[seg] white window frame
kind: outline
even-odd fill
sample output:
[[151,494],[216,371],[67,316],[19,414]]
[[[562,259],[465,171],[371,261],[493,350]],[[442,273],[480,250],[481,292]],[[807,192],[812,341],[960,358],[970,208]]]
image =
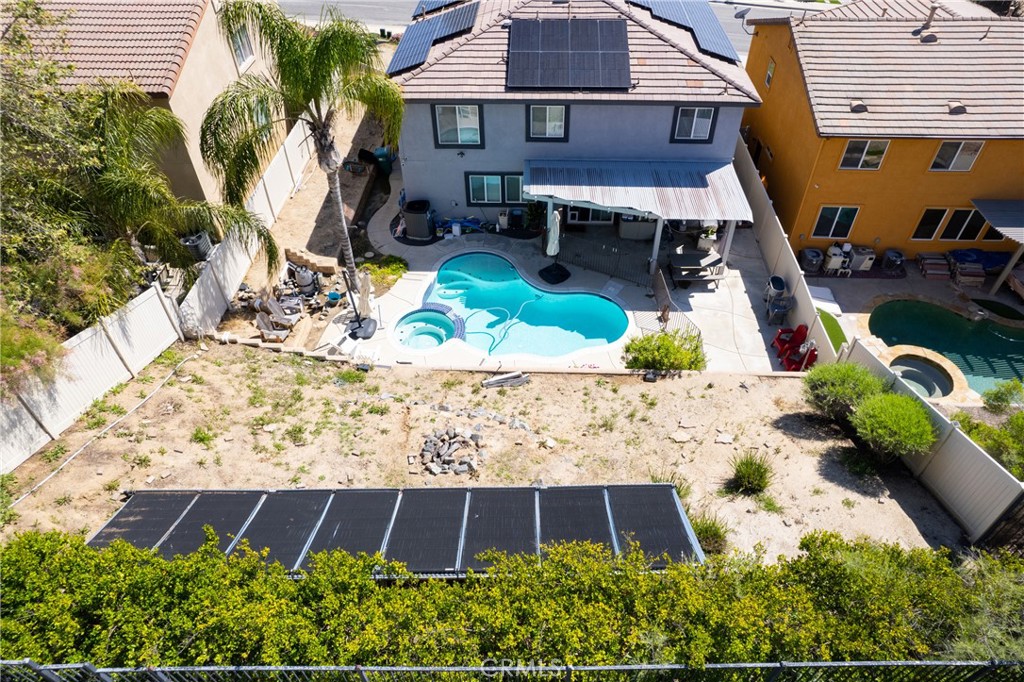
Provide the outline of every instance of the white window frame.
[[[929,170],[935,172],[970,172],[983,150],[984,146],[984,142],[975,140],[943,140],[936,153],[930,166]],[[936,168],[935,166],[943,149],[952,144],[957,144],[957,150],[950,162],[948,168]],[[957,168],[957,163],[964,149],[964,145],[977,145],[977,151],[970,163],[966,168]]]
[[[483,146],[483,136],[482,119],[479,104],[439,104],[434,106],[435,128],[438,146],[449,146],[453,147],[464,146]],[[455,109],[455,121],[456,141],[442,141],[441,114],[442,109]],[[476,131],[476,141],[463,139],[463,131]],[[464,120],[468,122],[471,117],[462,115],[472,109],[475,126],[464,124]]]
[[243,26],[230,35],[230,41],[233,55],[237,66],[240,72],[246,70],[255,60],[255,55],[250,36],[247,29]]
[[[980,240],[987,222],[977,209],[960,208],[958,209],[952,209],[945,224],[939,234],[939,240],[942,241],[972,242]],[[952,222],[956,215],[967,211],[967,217],[965,218],[956,235],[952,237],[948,237],[944,235],[945,231],[950,228]],[[980,216],[982,221],[975,236],[970,238],[964,238],[963,235],[969,224],[975,216]]]
[[[937,207],[928,207],[923,211],[915,228],[911,235],[911,241],[933,241],[939,234],[949,215],[949,209]],[[943,211],[943,214],[936,225],[930,236],[926,237],[916,237],[914,236],[920,228],[923,221],[929,211]]]
[[[495,204],[499,205],[503,203],[503,178],[501,174],[470,174],[468,184],[470,202],[474,204]],[[484,197],[481,199],[474,197],[474,193],[473,182],[474,178],[483,178],[483,185]],[[494,182],[489,183],[489,181],[497,180],[496,184],[497,194],[497,198],[490,198],[488,191],[489,184],[493,188]]]
[[766,88],[770,89],[773,80],[776,67],[776,63],[774,59],[770,57],[768,63],[765,79],[765,84]]
[[[853,230],[856,219],[859,214],[859,207],[855,206],[840,206],[830,205],[821,207],[811,231],[812,238],[843,240],[848,240]],[[850,210],[854,211],[854,215],[849,224],[849,230],[846,235],[837,236],[835,230],[840,216],[844,210]],[[823,212],[828,209],[836,209],[836,214],[829,229],[828,234],[818,234],[817,231],[819,222],[821,221]]]
[[[535,140],[565,140],[567,133],[567,107],[564,105],[528,105],[529,113],[529,138]],[[562,114],[561,120],[560,124],[554,124],[561,126],[561,132],[554,135],[551,131],[550,109],[560,109]],[[534,109],[541,109],[545,110],[544,119],[544,127],[543,134],[539,134],[534,128]]]
[[[874,139],[852,139],[848,141],[840,160],[839,168],[842,170],[879,170],[884,160],[890,140]],[[864,143],[864,147],[855,166],[850,166],[844,165],[851,145]],[[881,156],[879,157],[878,166],[873,167],[864,165],[865,160],[872,145],[882,145]]]
[[[715,117],[715,108],[711,107],[677,107],[675,115],[675,125],[673,131],[673,141],[680,141],[684,142],[688,141],[703,142],[710,140],[714,129]],[[680,136],[680,125],[683,121],[683,111],[693,111],[694,113],[690,128],[689,134],[684,136]],[[707,119],[707,129],[703,137],[696,135],[698,121],[701,120],[700,115],[701,111],[710,112],[710,118]]]

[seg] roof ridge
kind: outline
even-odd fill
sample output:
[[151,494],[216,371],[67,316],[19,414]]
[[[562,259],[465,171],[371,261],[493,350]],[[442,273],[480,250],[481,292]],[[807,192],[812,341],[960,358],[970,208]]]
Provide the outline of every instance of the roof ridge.
[[[808,23],[848,22],[865,23],[894,23],[923,24],[927,18],[918,18],[891,16],[879,17],[832,15],[828,16],[819,15],[802,21],[799,17],[751,19],[750,23],[762,23],[775,22],[777,18],[781,23],[787,20],[795,26],[801,26]],[[958,16],[935,16],[930,24],[960,22],[1009,23],[1024,23],[1024,17],[993,16],[989,17],[981,16]]]
[[704,60],[704,55],[698,51],[696,55],[664,34],[656,28],[634,14],[630,9],[628,4],[617,5],[610,0],[599,0],[619,11],[652,34],[673,47],[693,61],[755,101],[761,101],[756,92],[746,88],[735,79],[724,73]]

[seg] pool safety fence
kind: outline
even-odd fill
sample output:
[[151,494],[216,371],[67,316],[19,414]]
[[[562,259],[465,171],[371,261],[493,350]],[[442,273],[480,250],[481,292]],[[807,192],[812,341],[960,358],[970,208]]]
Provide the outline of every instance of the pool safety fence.
[[604,274],[642,286],[649,287],[651,283],[650,267],[649,263],[650,249],[648,242],[639,242],[615,238],[599,239],[590,238],[570,233],[561,233],[558,260],[563,263],[575,265],[585,269]]
[[886,680],[892,682],[1016,682],[1024,676],[1024,662],[974,661],[799,662],[711,664],[701,668],[672,664],[595,666],[554,665],[529,661],[489,661],[490,665],[466,667],[389,667],[367,666],[289,667],[280,666],[224,667],[97,668],[87,663],[55,665],[40,665],[28,659],[17,661],[0,661],[0,678],[10,682],[353,682],[440,680],[444,682],[561,680],[567,682],[720,682],[823,682],[837,680],[845,682]]

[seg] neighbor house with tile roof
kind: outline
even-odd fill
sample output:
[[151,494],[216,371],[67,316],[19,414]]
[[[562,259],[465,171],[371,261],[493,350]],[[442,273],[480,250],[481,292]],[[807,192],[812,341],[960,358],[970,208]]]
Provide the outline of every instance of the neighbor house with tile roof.
[[[163,166],[177,195],[192,199],[220,201],[220,186],[200,157],[199,132],[203,116],[214,98],[243,73],[268,73],[266,63],[244,30],[227,39],[218,25],[217,0],[44,0],[43,7],[64,19],[51,30],[63,32],[67,50],[57,55],[75,66],[67,81],[73,85],[120,80],[132,81],[150,96],[153,105],[168,108],[185,123],[186,142],[166,155]],[[248,206],[270,222],[297,183],[309,153],[304,143],[288,145],[291,158],[272,163],[252,194]]]
[[428,199],[442,216],[474,216],[496,222],[501,212],[538,200],[546,207],[549,226],[556,211],[568,227],[613,223],[625,215],[648,226],[620,231],[634,238],[654,239],[655,256],[665,219],[734,222],[750,219],[750,210],[731,165],[743,112],[761,100],[712,11],[706,2],[666,3],[647,0],[424,0],[417,9],[417,19],[407,29],[387,71],[401,87],[407,105],[400,142],[400,156],[407,199]]
[[911,258],[919,253],[971,248],[1012,252],[1018,245],[992,225],[1003,223],[985,212],[1024,198],[1024,20],[1000,17],[973,3],[948,0],[857,0],[813,16],[749,21],[755,30],[746,66],[764,105],[744,115],[749,148],[793,249],[824,248],[838,241],[872,247],[880,257],[887,248],[899,249]]

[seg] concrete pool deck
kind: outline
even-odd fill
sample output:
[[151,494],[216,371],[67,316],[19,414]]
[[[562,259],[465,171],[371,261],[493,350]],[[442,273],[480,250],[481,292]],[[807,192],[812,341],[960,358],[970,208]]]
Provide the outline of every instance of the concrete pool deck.
[[[519,240],[498,235],[474,233],[425,245],[406,245],[395,240],[390,233],[390,222],[398,212],[398,197],[401,191],[401,175],[398,168],[391,177],[391,192],[388,202],[374,214],[366,230],[376,252],[401,257],[410,265],[408,271],[390,290],[372,302],[373,316],[381,326],[371,340],[355,342],[345,339],[344,317],[336,318],[321,335],[317,347],[336,345],[353,358],[385,365],[404,364],[441,369],[624,372],[622,349],[628,339],[641,334],[657,311],[650,290],[600,273],[565,264],[572,276],[562,285],[553,286],[543,283],[536,273],[554,260],[541,253],[539,239]],[[528,282],[546,291],[599,293],[613,300],[626,311],[630,327],[616,343],[585,349],[559,357],[518,354],[491,356],[456,339],[432,350],[418,350],[401,345],[393,335],[394,326],[403,315],[421,307],[425,293],[435,277],[438,267],[450,257],[474,251],[487,251],[508,258]],[[689,288],[670,290],[674,304],[701,332],[708,361],[708,372],[770,373],[778,370],[768,349],[778,327],[768,326],[760,297],[769,275],[751,230],[738,230],[730,253],[728,275],[717,283],[696,283]]]

